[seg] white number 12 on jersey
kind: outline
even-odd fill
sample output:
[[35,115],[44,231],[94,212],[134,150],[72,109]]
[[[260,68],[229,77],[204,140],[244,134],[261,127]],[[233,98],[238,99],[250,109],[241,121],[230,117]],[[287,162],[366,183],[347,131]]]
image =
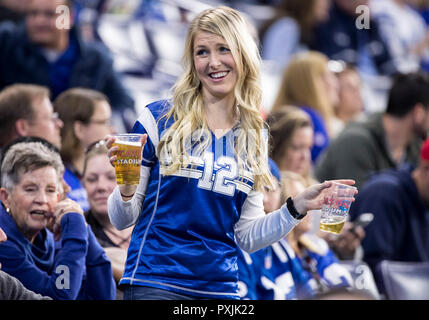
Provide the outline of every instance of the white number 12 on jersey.
[[214,156],[212,152],[205,152],[203,156],[204,164],[204,170],[202,176],[199,180],[198,187],[203,189],[210,190],[226,195],[233,196],[236,188],[236,185],[234,181],[237,177],[238,173],[238,166],[235,160],[230,157],[222,156],[217,159],[216,164],[219,168],[214,175],[215,164],[214,161]]

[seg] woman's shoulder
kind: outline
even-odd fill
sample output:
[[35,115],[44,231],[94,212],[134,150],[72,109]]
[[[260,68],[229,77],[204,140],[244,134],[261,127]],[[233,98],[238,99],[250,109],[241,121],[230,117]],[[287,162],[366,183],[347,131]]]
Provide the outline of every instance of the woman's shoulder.
[[171,108],[171,104],[169,100],[163,99],[164,100],[159,100],[146,105],[146,107],[150,112],[156,121],[158,121],[159,120],[169,112]]

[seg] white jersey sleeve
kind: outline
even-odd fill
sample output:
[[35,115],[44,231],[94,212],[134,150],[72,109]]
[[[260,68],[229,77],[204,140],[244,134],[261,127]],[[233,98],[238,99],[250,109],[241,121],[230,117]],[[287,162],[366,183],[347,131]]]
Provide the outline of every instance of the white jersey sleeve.
[[254,252],[271,244],[279,240],[289,233],[300,221],[292,217],[285,204],[279,209],[266,215],[263,206],[263,193],[252,190],[249,194],[243,205],[239,221],[234,225],[234,232],[236,241],[240,248],[250,253]]
[[159,143],[159,134],[155,118],[149,109],[150,108],[145,107],[135,124],[133,130],[134,133],[148,133],[148,138],[146,144],[143,150],[142,161],[142,165],[140,171],[140,179],[139,184],[133,197],[127,201],[123,201],[122,197],[120,193],[119,186],[116,187],[108,199],[108,214],[111,222],[117,229],[122,230],[135,224],[142,210],[148,184],[151,169],[156,157],[156,150]]
[[131,199],[127,201],[123,201],[120,191],[119,186],[116,187],[108,199],[108,212],[110,220],[113,226],[119,230],[122,230],[131,226],[135,224],[137,220],[142,209],[150,173],[150,168],[145,166],[141,166],[140,173],[140,181],[138,186],[134,195]]

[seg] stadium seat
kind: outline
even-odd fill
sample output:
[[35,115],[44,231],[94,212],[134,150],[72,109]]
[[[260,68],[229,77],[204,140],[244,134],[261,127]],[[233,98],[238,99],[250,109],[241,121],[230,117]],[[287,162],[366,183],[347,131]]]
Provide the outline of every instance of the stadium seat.
[[384,260],[380,263],[379,268],[385,289],[386,298],[390,300],[429,300],[429,262],[401,262]]
[[361,261],[345,260],[340,260],[339,264],[344,267],[348,270],[353,280],[353,289],[365,292],[374,299],[378,300],[380,299],[380,295],[378,290],[372,273],[370,268],[366,263]]

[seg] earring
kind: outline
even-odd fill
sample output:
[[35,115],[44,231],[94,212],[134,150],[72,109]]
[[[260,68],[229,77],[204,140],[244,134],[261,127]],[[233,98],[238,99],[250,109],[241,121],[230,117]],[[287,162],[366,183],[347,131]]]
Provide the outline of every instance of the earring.
[[6,208],[6,212],[9,213],[10,211],[10,210],[7,206]]

